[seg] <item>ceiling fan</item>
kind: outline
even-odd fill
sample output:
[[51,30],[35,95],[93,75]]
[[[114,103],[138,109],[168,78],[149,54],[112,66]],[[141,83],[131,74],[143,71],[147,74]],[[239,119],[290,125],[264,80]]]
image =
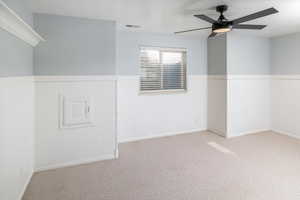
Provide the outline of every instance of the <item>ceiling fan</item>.
[[210,37],[214,37],[218,35],[217,34],[225,33],[230,31],[233,29],[245,29],[256,30],[260,30],[266,27],[266,25],[258,25],[244,24],[240,24],[242,23],[273,14],[277,13],[279,11],[272,7],[273,8],[266,9],[243,17],[230,21],[224,17],[226,16],[222,15],[227,11],[228,7],[227,5],[220,5],[216,7],[216,11],[220,13],[220,17],[216,20],[213,19],[205,15],[193,15],[196,17],[212,24],[212,26],[210,27],[199,28],[182,31],[175,32],[175,34],[177,34],[194,31],[209,29],[212,29],[212,33],[208,36]]

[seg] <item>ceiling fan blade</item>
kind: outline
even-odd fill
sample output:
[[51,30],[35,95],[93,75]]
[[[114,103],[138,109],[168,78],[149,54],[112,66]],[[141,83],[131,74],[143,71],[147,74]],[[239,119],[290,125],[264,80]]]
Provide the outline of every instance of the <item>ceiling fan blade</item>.
[[254,13],[247,16],[236,19],[232,21],[234,23],[232,24],[236,24],[243,23],[244,22],[253,20],[259,18],[279,12],[279,11],[274,8],[270,8],[259,12]]
[[202,28],[199,28],[193,29],[182,31],[175,32],[175,34],[177,34],[189,32],[196,31],[200,30],[211,29],[211,27],[206,27]]
[[212,24],[217,22],[217,21],[205,15],[193,15],[196,17],[203,20]]
[[256,30],[260,30],[266,27],[266,25],[257,25],[243,24],[236,24],[238,25],[233,25],[233,27],[231,28],[236,29],[249,29]]
[[218,34],[213,32],[208,36],[208,38],[212,38],[216,36]]

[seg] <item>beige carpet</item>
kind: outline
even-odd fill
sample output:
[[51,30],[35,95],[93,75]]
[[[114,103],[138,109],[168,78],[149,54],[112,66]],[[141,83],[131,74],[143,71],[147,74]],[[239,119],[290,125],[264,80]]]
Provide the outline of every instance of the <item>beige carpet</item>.
[[22,200],[293,200],[300,199],[300,140],[295,139],[269,132],[245,136],[232,139],[225,139],[207,132],[128,143],[120,145],[120,159],[111,161],[98,162],[92,164],[49,171],[35,174]]

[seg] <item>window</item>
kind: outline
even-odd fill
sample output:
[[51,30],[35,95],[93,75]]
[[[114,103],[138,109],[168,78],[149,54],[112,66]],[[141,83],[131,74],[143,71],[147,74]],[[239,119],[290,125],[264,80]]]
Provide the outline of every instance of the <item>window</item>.
[[179,91],[186,91],[186,49],[164,48],[146,47],[142,47],[140,50],[141,76],[140,79],[140,91],[142,92]]

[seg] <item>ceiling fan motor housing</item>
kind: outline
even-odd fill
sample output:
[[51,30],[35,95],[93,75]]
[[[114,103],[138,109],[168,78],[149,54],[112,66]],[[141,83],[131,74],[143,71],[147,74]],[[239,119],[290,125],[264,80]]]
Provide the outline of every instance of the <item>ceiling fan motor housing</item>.
[[222,30],[228,30],[223,32],[226,32],[227,32],[227,31],[232,29],[232,25],[234,25],[229,21],[227,20],[223,14],[224,12],[228,10],[228,6],[226,5],[218,5],[220,6],[216,6],[216,11],[220,13],[220,17],[219,18],[216,22],[212,24],[212,31],[215,32],[222,32]]
[[226,5],[218,5],[220,6],[216,6],[216,11],[220,13],[223,13],[228,10],[228,6]]

